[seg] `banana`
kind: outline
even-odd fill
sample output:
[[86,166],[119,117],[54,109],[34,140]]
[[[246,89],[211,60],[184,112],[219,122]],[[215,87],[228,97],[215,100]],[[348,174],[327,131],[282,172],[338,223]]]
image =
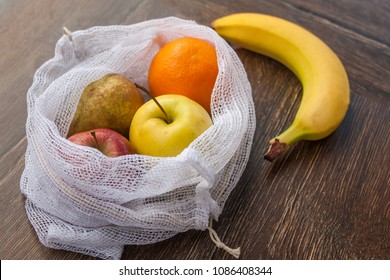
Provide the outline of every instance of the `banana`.
[[302,84],[303,94],[299,108],[291,125],[282,133],[270,140],[270,147],[264,158],[271,161],[281,154],[289,145],[301,140],[318,140],[326,137],[336,130],[344,118],[348,109],[350,100],[350,91],[348,77],[343,65],[335,53],[320,39],[312,33],[296,24],[280,18],[264,14],[250,13],[239,13],[226,16],[215,20],[211,25],[219,35],[235,45],[270,57],[280,62],[286,66],[295,74]]

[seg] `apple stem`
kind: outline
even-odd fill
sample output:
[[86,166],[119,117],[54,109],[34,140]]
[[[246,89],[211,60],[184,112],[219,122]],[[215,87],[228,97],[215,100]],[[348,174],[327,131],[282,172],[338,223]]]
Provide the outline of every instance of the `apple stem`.
[[91,134],[93,138],[97,149],[100,151],[98,141],[96,136],[96,132],[95,131],[91,131],[90,134]]
[[163,113],[165,117],[165,119],[168,124],[172,122],[168,116],[168,115],[164,109],[154,96],[153,96],[149,90],[142,86],[136,83],[135,82],[135,86],[145,92],[148,96],[152,98],[152,99],[160,109]]

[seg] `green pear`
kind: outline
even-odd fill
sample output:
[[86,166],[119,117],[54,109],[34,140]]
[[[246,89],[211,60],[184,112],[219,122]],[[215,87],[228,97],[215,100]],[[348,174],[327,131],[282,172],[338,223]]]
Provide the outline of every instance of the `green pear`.
[[108,74],[96,81],[89,84],[84,90],[81,96],[73,119],[68,132],[68,137],[76,133],[101,128],[108,128],[118,132],[127,138],[129,135],[129,130],[131,122],[135,113],[144,102],[142,95],[131,81],[124,77],[118,74]]

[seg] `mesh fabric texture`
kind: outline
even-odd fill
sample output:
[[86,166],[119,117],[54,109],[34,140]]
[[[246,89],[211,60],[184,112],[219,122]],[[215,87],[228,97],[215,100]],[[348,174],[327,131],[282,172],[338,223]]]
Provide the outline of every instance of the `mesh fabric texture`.
[[[32,85],[27,93],[28,113],[26,128],[27,137],[26,164],[21,180],[21,190],[26,197],[26,212],[41,242],[48,247],[73,251],[105,259],[120,259],[125,245],[137,245],[154,243],[191,229],[206,230],[210,216],[217,220],[231,191],[236,185],[247,163],[251,148],[255,127],[255,114],[250,85],[241,62],[232,48],[210,28],[191,21],[171,17],[147,21],[127,26],[104,26],[73,32],[70,38],[64,34],[55,45],[55,56],[40,67],[35,73]],[[212,96],[211,107],[213,125],[178,156],[162,158],[139,155],[128,155],[115,158],[108,158],[95,149],[74,144],[65,138],[83,90],[88,84],[109,73],[118,73],[147,88],[147,79],[150,62],[159,49],[166,43],[174,39],[186,36],[206,39],[216,47],[219,71]]]

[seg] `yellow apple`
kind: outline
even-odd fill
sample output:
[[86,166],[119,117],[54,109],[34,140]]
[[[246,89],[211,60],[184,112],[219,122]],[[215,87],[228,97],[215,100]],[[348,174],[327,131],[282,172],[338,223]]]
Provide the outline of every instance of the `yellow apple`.
[[154,100],[150,100],[140,107],[134,116],[130,128],[130,140],[137,154],[166,157],[178,155],[187,147],[199,136],[212,125],[212,121],[207,111],[200,105],[194,101],[182,95],[169,94],[157,97],[156,99],[163,109],[162,111]]

